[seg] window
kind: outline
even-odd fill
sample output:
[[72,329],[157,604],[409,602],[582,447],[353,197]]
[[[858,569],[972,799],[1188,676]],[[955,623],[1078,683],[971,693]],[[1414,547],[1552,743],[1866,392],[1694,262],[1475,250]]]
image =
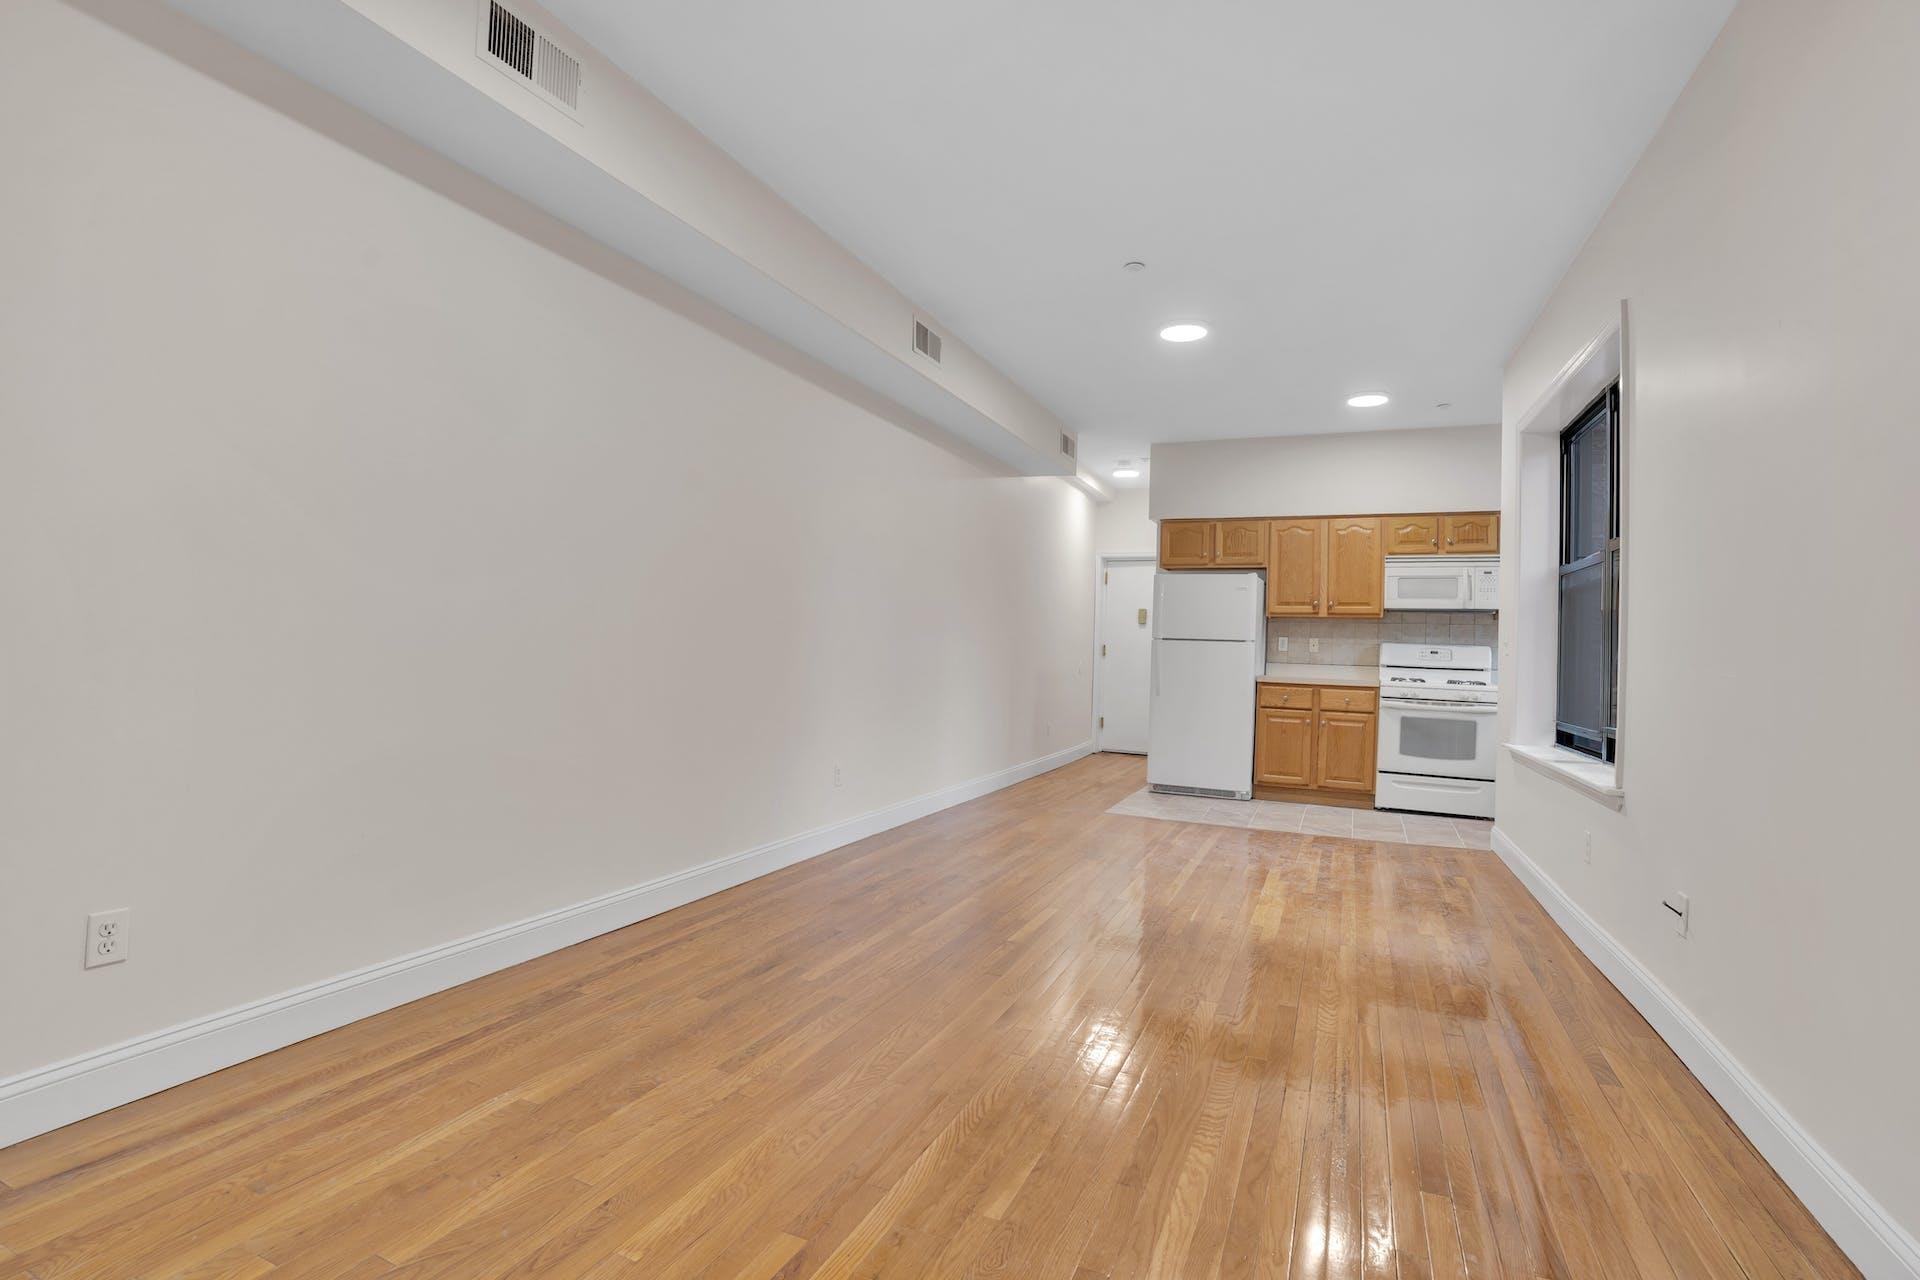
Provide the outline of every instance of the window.
[[1615,759],[1617,696],[1619,525],[1619,391],[1615,382],[1561,433],[1558,675],[1556,711],[1556,743],[1610,763]]

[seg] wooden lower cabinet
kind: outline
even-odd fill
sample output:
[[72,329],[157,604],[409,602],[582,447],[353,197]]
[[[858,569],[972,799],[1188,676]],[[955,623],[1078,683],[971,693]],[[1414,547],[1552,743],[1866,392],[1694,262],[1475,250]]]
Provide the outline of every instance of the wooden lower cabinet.
[[1308,787],[1313,786],[1315,713],[1309,710],[1262,709],[1256,714],[1255,781],[1259,786]]
[[1331,711],[1320,711],[1315,730],[1315,787],[1328,790],[1372,793],[1375,788],[1377,715],[1370,713]]
[[1285,798],[1313,801],[1316,793],[1324,793],[1321,803],[1352,803],[1374,793],[1376,772],[1377,696],[1375,690],[1341,686],[1311,687],[1261,683],[1256,710],[1254,786]]

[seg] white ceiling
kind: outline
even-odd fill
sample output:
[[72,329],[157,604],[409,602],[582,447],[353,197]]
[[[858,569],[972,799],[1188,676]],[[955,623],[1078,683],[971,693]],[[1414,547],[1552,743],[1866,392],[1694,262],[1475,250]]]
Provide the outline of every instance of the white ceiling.
[[[1497,421],[1500,368],[1721,26],[1734,0],[1183,0],[971,0],[967,3],[545,0],[559,17],[1056,412],[1081,436],[1081,459],[1099,474],[1163,441]],[[1158,340],[1159,327],[1198,319],[1213,335],[1182,347]],[[1349,410],[1345,397],[1374,389],[1394,397],[1385,409]]]

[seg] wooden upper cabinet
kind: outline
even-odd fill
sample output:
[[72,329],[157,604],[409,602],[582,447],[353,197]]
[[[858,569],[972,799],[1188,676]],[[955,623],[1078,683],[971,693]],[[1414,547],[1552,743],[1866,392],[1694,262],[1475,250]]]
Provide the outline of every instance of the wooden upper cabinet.
[[1268,520],[1167,520],[1160,524],[1160,563],[1163,568],[1263,568],[1268,562]]
[[1377,517],[1342,517],[1326,521],[1326,564],[1323,614],[1330,617],[1381,617],[1384,611],[1384,521]]
[[1261,569],[1268,563],[1268,520],[1231,520],[1215,522],[1213,565]]
[[1385,555],[1433,554],[1440,551],[1440,517],[1432,515],[1387,516]]
[[1441,516],[1441,551],[1446,554],[1496,554],[1499,549],[1499,513],[1467,513]]
[[1271,786],[1312,787],[1315,770],[1314,737],[1315,714],[1310,710],[1264,709],[1257,713],[1255,747],[1255,782]]
[[1209,567],[1214,563],[1215,535],[1215,522],[1198,520],[1165,520],[1160,523],[1160,565],[1165,568],[1190,568]]
[[1277,519],[1269,522],[1269,545],[1267,563],[1267,599],[1269,616],[1320,616],[1322,599],[1321,585],[1325,569],[1327,521],[1318,519]]
[[[1372,792],[1375,788],[1377,715],[1367,713],[1322,711],[1318,716],[1315,732],[1315,785],[1321,789],[1363,792]],[[1262,716],[1290,713],[1263,711]]]

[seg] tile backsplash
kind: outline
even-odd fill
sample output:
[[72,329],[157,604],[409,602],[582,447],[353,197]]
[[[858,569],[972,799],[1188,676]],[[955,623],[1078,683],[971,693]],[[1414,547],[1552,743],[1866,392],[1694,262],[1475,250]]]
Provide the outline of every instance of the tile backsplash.
[[[1497,613],[1460,611],[1428,612],[1395,610],[1380,619],[1270,618],[1267,623],[1267,656],[1270,663],[1376,666],[1378,662],[1381,642],[1429,644],[1453,643],[1497,646]],[[1309,652],[1309,641],[1316,638],[1320,641],[1318,653]],[[1280,637],[1287,638],[1288,648],[1283,652],[1277,647]]]

